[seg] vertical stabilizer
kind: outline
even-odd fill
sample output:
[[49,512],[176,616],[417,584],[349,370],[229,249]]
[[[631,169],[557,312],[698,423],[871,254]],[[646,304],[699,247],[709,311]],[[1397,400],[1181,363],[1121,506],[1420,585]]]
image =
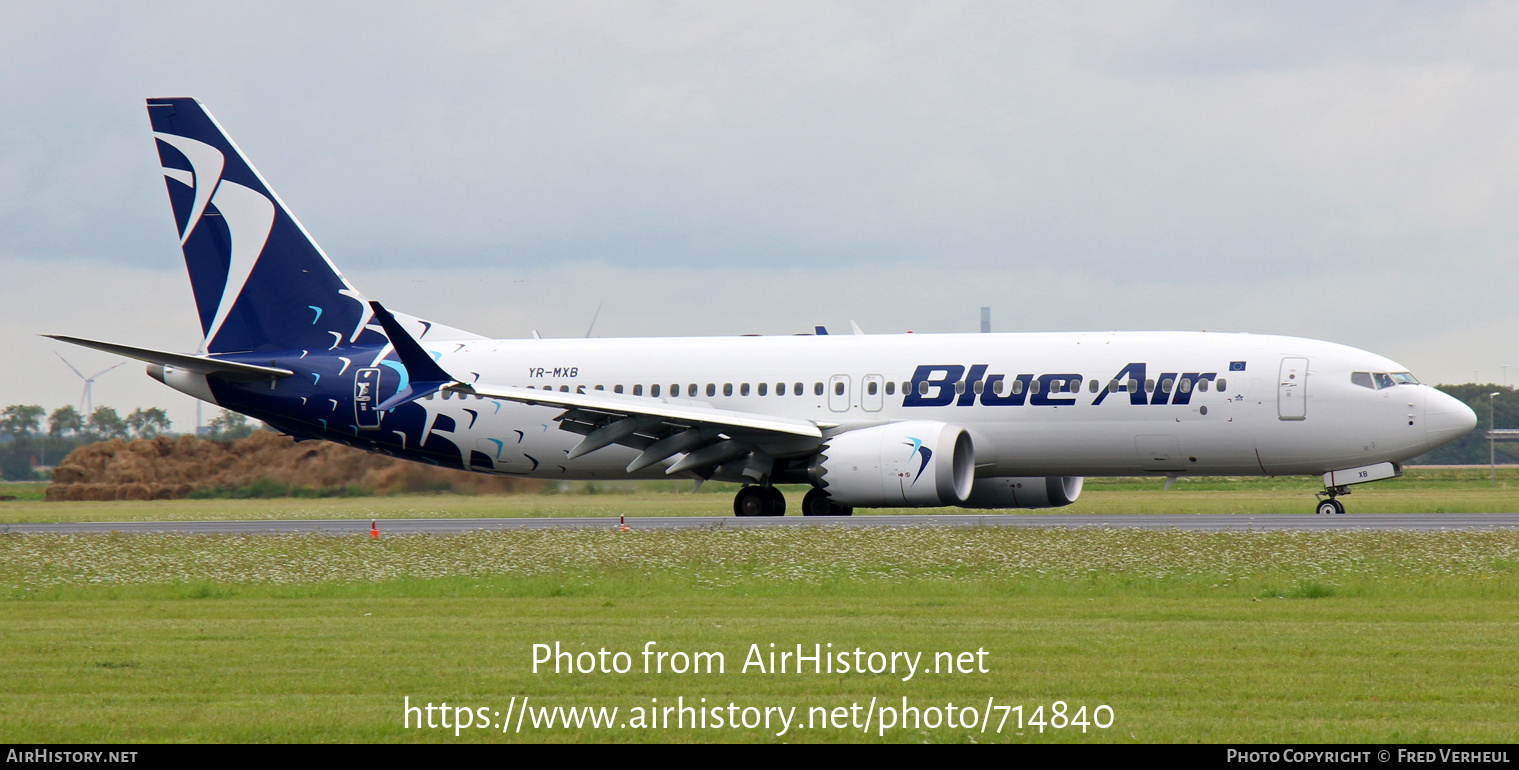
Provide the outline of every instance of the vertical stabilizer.
[[302,349],[324,350],[358,340],[373,312],[358,292],[349,284],[216,121],[197,100],[189,98],[155,98],[146,102],[195,298],[204,339],[201,350],[210,353]]

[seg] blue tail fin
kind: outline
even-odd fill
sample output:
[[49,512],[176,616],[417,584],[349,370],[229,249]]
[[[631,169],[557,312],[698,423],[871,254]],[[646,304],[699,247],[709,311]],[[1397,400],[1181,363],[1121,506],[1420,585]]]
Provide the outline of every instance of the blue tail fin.
[[204,335],[204,353],[251,352],[308,348],[323,350],[359,340],[374,311],[346,280],[204,107],[192,98],[148,99],[148,109]]

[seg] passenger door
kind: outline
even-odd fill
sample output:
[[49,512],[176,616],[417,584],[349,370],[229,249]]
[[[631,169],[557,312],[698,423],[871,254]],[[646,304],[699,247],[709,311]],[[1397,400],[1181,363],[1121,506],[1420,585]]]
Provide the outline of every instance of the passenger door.
[[1308,358],[1287,357],[1282,360],[1278,379],[1278,405],[1279,419],[1286,421],[1306,419],[1306,381]]

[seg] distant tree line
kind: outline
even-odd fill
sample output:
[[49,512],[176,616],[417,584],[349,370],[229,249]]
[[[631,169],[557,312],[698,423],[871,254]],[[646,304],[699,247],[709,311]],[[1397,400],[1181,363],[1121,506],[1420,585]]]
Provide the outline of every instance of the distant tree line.
[[[78,446],[111,439],[152,438],[171,434],[171,422],[163,408],[137,408],[123,418],[113,407],[99,406],[87,416],[71,405],[58,408],[50,414],[40,405],[12,405],[0,410],[0,476],[7,480],[34,480],[41,477],[35,466],[52,466]],[[201,434],[214,440],[235,440],[252,434],[258,428],[243,415],[224,410],[212,420]]]
[[[136,409],[123,418],[112,407],[100,406],[86,417],[72,406],[59,407],[50,414],[37,405],[11,405],[0,411],[0,476],[7,480],[30,480],[40,478],[33,465],[52,466],[78,446],[112,438],[150,438],[171,434],[171,422],[162,408]],[[1464,384],[1435,386],[1469,405],[1478,416],[1478,427],[1459,440],[1414,459],[1409,464],[1453,465],[1458,464],[1487,464],[1489,450],[1486,432],[1495,420],[1498,428],[1519,429],[1519,392],[1511,386]],[[240,414],[224,410],[210,421],[201,434],[213,440],[228,441],[250,436],[259,427]],[[1519,442],[1495,444],[1497,463],[1519,463]]]

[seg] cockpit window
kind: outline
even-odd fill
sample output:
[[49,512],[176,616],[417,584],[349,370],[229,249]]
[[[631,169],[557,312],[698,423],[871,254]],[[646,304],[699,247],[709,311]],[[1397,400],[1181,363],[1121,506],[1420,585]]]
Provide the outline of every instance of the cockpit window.
[[1382,389],[1401,384],[1419,384],[1418,380],[1409,372],[1382,373],[1358,372],[1351,372],[1351,379],[1352,384],[1371,389]]

